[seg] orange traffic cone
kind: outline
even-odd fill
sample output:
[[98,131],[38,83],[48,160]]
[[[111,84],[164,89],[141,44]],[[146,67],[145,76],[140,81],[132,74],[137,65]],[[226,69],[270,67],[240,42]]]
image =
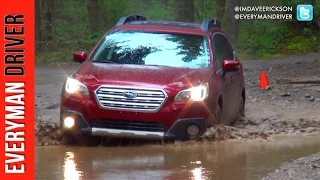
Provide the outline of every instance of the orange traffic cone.
[[263,70],[261,73],[260,71],[260,89],[263,89],[267,87],[268,85],[269,87],[269,82],[266,74]]

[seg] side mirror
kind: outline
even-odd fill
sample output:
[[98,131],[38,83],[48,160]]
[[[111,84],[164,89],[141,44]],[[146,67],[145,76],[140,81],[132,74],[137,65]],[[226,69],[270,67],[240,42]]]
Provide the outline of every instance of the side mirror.
[[222,69],[225,71],[232,71],[236,69],[240,64],[238,61],[230,60],[224,60],[222,65]]
[[87,58],[87,53],[83,51],[80,51],[73,53],[73,60],[74,62],[83,63]]

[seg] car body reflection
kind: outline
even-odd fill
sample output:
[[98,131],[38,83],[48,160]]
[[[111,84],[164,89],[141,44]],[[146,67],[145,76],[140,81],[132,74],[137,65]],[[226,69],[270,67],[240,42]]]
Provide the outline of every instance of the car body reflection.
[[[155,180],[159,179],[194,179],[196,180],[213,178],[217,177],[219,179],[245,179],[246,175],[244,171],[236,171],[241,167],[245,167],[246,163],[246,157],[245,153],[238,153],[234,156],[229,153],[223,153],[224,149],[217,149],[210,147],[174,148],[158,148],[148,148],[148,151],[143,151],[139,148],[132,148],[125,150],[113,151],[108,153],[106,148],[100,148],[94,153],[88,153],[88,151],[77,151],[76,155],[72,152],[67,152],[65,156],[64,173],[64,179],[66,180],[97,179],[151,179]],[[232,169],[232,174],[227,173]]]
[[82,172],[77,170],[77,166],[75,158],[74,152],[66,152],[64,163],[64,180],[80,180],[82,175]]

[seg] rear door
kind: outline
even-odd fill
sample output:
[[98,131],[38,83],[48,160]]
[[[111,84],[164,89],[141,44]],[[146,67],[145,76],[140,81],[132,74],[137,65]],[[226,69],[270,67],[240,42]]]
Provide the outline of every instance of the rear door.
[[213,41],[214,55],[216,70],[217,75],[219,76],[222,82],[223,86],[223,113],[226,120],[227,117],[228,122],[225,123],[229,123],[231,121],[231,117],[235,115],[237,113],[239,100],[237,90],[238,89],[237,84],[234,79],[237,74],[237,72],[226,72],[228,73],[223,72],[222,68],[222,64],[224,60],[233,60],[234,58],[234,54],[232,48],[230,49],[228,41],[224,35],[222,33],[216,32],[215,34],[214,32],[212,39]]

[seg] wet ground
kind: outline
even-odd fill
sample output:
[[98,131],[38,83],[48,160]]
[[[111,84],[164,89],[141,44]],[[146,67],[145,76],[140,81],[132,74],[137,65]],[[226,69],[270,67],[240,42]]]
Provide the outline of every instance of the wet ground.
[[[246,118],[240,120],[232,127],[215,127],[207,132],[205,139],[209,141],[231,139],[266,139],[273,135],[302,135],[316,132],[320,132],[320,118],[319,114],[320,104],[320,84],[278,84],[276,79],[283,78],[313,78],[320,77],[320,71],[319,67],[320,61],[320,54],[310,54],[306,55],[296,56],[270,60],[259,60],[243,61],[245,73],[247,97],[246,102]],[[63,84],[68,76],[70,76],[80,64],[62,64],[59,66],[37,66],[36,71],[36,109],[37,119],[36,134],[38,145],[53,145],[60,144],[58,128],[57,124],[59,120],[59,105],[61,89]],[[266,71],[271,86],[265,90],[259,90],[259,75],[261,71]]]
[[[238,179],[260,179],[267,174],[272,172],[285,162],[291,162],[296,159],[320,152],[320,135],[314,135],[320,132],[320,84],[285,85],[276,83],[281,78],[320,78],[320,54],[309,54],[272,60],[264,60],[244,61],[247,94],[246,109],[246,117],[238,121],[232,126],[219,126],[208,130],[204,137],[194,142],[176,145],[154,146],[150,147],[146,145],[134,147],[108,147],[70,147],[62,146],[57,124],[59,120],[59,103],[62,84],[71,73],[77,68],[78,64],[63,64],[59,66],[37,66],[36,73],[36,121],[37,157],[36,164],[37,179],[77,179],[78,175],[82,179],[186,179],[191,176],[195,179]],[[264,90],[258,89],[260,71],[265,71],[269,77],[270,87]],[[273,139],[280,135],[287,135],[290,139],[278,140]],[[281,173],[270,177],[283,177],[287,167],[283,167]],[[310,160],[306,159],[304,163],[309,164]],[[286,175],[283,179],[290,179]],[[320,158],[319,153],[316,157]],[[288,166],[293,168],[297,166]]]
[[282,180],[286,180],[293,179],[291,180],[298,179],[296,180],[307,179],[313,179],[317,180],[320,179],[320,153],[319,153],[298,159],[291,163],[289,163],[282,165],[279,169],[275,170],[275,172],[269,174],[262,179],[263,180],[275,180],[273,179]]
[[231,142],[227,141],[216,143],[212,145],[176,146],[127,147],[126,148],[116,147],[88,147],[44,146],[36,148],[36,179],[41,180],[85,180],[98,179],[123,180],[128,179],[151,180],[164,180],[193,179],[198,180],[203,179],[226,180],[256,180],[260,179],[268,173],[273,172],[276,168],[284,163],[318,152],[320,148],[320,135],[308,137],[281,137],[271,141],[261,142]]

